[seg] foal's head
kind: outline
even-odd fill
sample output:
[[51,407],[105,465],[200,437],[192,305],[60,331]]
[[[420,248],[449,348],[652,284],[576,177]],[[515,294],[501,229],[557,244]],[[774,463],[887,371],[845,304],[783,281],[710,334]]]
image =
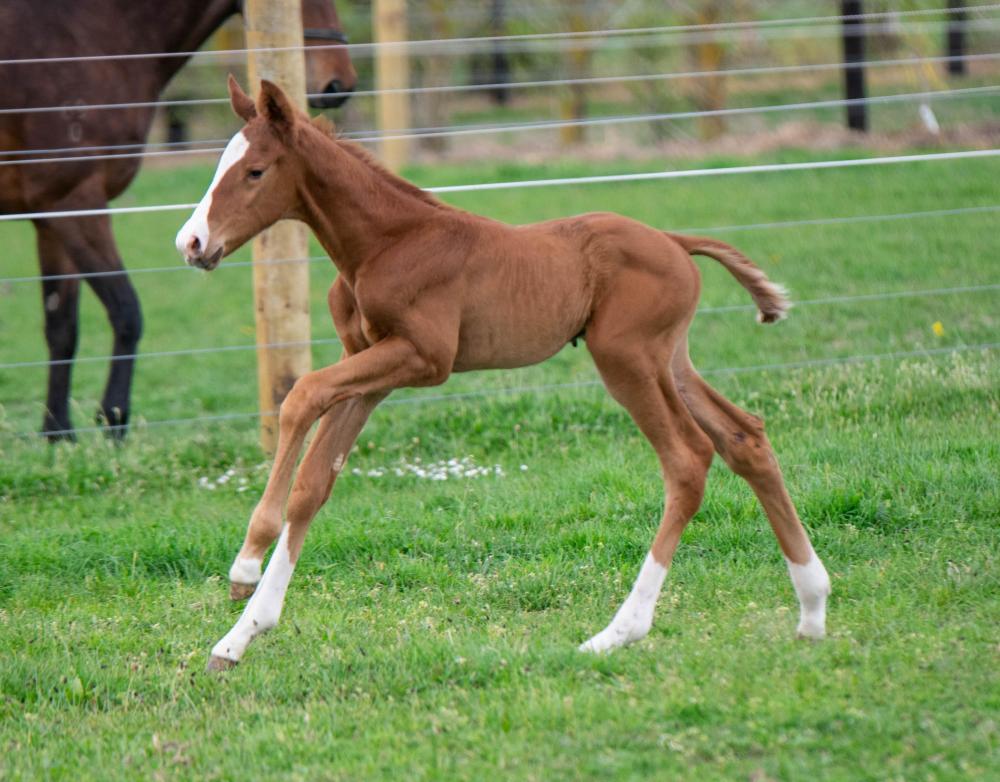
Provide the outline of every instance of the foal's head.
[[271,82],[263,80],[257,104],[229,76],[229,90],[233,110],[248,124],[228,142],[208,190],[190,218],[177,234],[176,245],[188,264],[207,270],[214,269],[223,258],[280,219],[296,216],[300,170],[298,159],[291,149],[294,138],[309,121],[297,112],[283,91]]

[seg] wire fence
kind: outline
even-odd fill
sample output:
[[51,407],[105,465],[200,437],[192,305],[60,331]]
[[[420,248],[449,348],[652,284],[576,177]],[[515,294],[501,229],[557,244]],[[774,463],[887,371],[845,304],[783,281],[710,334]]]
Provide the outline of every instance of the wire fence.
[[[483,51],[496,52],[496,44],[504,44],[508,51],[517,51],[517,45],[558,42],[569,42],[575,47],[588,44],[605,46],[616,39],[628,39],[626,45],[632,46],[649,36],[673,36],[678,43],[685,44],[720,38],[694,38],[692,34],[715,36],[752,31],[764,36],[782,33],[801,37],[841,34],[841,24],[846,20],[857,22],[851,29],[858,35],[905,31],[924,33],[938,31],[945,25],[958,25],[967,30],[993,30],[1000,20],[974,18],[977,13],[1000,10],[1000,4],[979,4],[960,8],[920,9],[863,13],[855,15],[796,17],[774,20],[752,20],[731,22],[539,33],[348,44],[313,45],[309,44],[281,47],[255,47],[253,51],[270,52],[308,49],[345,48],[353,56],[372,56],[377,49],[401,49],[411,54],[468,54]],[[119,61],[245,55],[250,49],[235,48],[222,50],[193,50],[178,52],[148,52],[10,59],[0,60],[0,65],[24,65],[105,61]],[[911,22],[906,20],[922,17],[956,15],[964,12],[972,18],[935,22]]]
[[[573,185],[618,183],[718,176],[876,166],[993,157],[1000,155],[1000,148],[944,152],[813,161],[723,167],[560,178],[492,182],[426,187],[427,192],[437,194]],[[0,215],[0,222],[27,219],[33,220],[193,210],[198,204],[175,204],[31,212]]]
[[[401,48],[411,55],[531,50],[536,48],[673,45],[722,40],[741,35],[811,38],[841,34],[842,16],[815,16],[772,20],[424,40],[393,43],[347,45],[352,56],[368,56],[380,47]],[[595,127],[795,111],[814,111],[851,106],[966,99],[988,100],[1000,95],[1000,84],[871,96],[860,100],[840,99],[574,119],[407,128],[393,131],[363,130],[344,135],[362,143],[402,138],[440,138],[553,130],[577,126]],[[429,192],[442,194],[590,184],[631,183],[678,179],[984,159],[1000,156],[1000,149],[991,148],[721,167],[450,185],[426,188]],[[479,84],[448,84],[353,92],[353,97],[372,97],[385,93],[405,94],[464,93],[496,89],[551,89],[570,86],[837,71],[844,67],[839,61],[791,65],[765,65],[723,69],[545,79]],[[205,139],[194,142],[53,147],[0,152],[0,167],[136,158],[217,155],[228,139]],[[970,16],[959,24],[966,31],[1000,30],[1000,19],[976,15],[1000,10],[1000,3],[954,8],[865,13],[857,16],[857,34],[936,31],[959,22],[948,17],[962,10]],[[1000,211],[1000,204],[984,204],[909,212],[831,216],[736,225],[668,228],[678,232],[716,233],[788,229],[993,214]],[[942,356],[996,350],[1000,343],[990,341],[936,348],[811,358],[784,362],[713,367],[702,371],[704,375],[729,375]],[[45,369],[67,364],[177,358],[338,344],[336,337],[298,342],[187,347],[125,355],[82,356],[74,359],[0,362],[0,370]],[[1000,281],[922,288],[910,288],[841,295],[835,293],[795,302],[796,307],[838,306],[921,298],[986,295],[1000,291]],[[597,378],[572,382],[487,388],[455,393],[424,392],[389,400],[386,404],[409,405],[484,398],[504,394],[537,394],[601,386]],[[141,102],[0,108],[0,115],[216,105],[229,102],[225,97]],[[0,215],[0,222],[192,210],[196,204],[157,204],[153,205],[27,212]],[[67,64],[103,60],[244,55],[245,48],[219,51],[146,53],[0,60],[0,65]],[[60,280],[87,280],[126,274],[158,274],[190,270],[178,263],[170,266],[0,278],[0,285]],[[989,52],[956,56],[928,56],[869,60],[860,64],[872,68],[923,67],[954,62],[992,62],[1000,59],[1000,53]],[[257,411],[140,421],[139,429],[258,419]],[[756,310],[753,304],[700,307],[699,317]],[[271,264],[330,263],[325,256],[267,261]],[[247,268],[254,262],[234,260],[219,269]],[[75,428],[76,433],[107,431],[108,426]],[[70,433],[50,430],[50,436]]]
[[530,131],[562,129],[568,127],[590,127],[683,120],[713,117],[731,117],[744,115],[778,113],[794,111],[809,111],[863,105],[877,105],[891,103],[994,96],[1000,93],[1000,86],[957,88],[848,99],[839,99],[705,110],[698,110],[582,119],[546,120],[526,123],[496,124],[477,126],[452,126],[437,128],[415,128],[403,132],[385,131],[372,136],[357,138],[359,142],[418,138],[451,137]]
[[[981,205],[977,206],[899,213],[852,215],[814,218],[748,224],[687,227],[669,227],[661,229],[679,233],[719,233],[814,226],[920,219],[1000,212],[1000,205]],[[181,272],[199,274],[203,272],[179,263],[167,266],[47,275],[35,275],[0,278],[0,284],[25,283],[74,279],[81,280],[129,275]],[[262,265],[266,266],[292,264],[315,264],[332,265],[332,261],[324,255],[305,258],[279,259],[260,261],[227,261],[214,270],[213,274],[228,270]]]
[[[971,352],[986,352],[1000,349],[1000,341],[976,344],[823,358],[761,364],[717,367],[698,370],[700,375],[709,377],[851,365],[873,362],[913,359],[928,359]],[[383,406],[403,406],[465,401],[500,396],[524,394],[540,394],[563,391],[600,388],[604,384],[598,379],[524,386],[492,387],[454,393],[419,393],[382,402]],[[147,420],[127,425],[93,426],[44,431],[37,434],[15,433],[19,439],[124,430],[130,427],[142,430],[164,427],[198,425],[275,417],[276,413],[254,411]]]
[[[903,93],[852,99],[839,99],[705,110],[682,111],[580,119],[554,120],[477,125],[460,125],[437,127],[410,128],[401,130],[373,130],[344,133],[340,137],[360,143],[372,143],[391,140],[438,138],[553,130],[571,127],[594,127],[698,119],[710,117],[725,117],[798,111],[811,111],[860,105],[878,105],[895,103],[1000,96],[1000,85],[983,86]],[[0,161],[0,166],[12,166],[80,162],[94,162],[102,160],[136,158],[155,158],[200,155],[218,155],[224,149],[223,145],[213,147],[89,155],[20,159]],[[25,219],[17,214],[0,219]]]
[[[827,72],[843,70],[843,62],[824,62],[789,65],[756,66],[693,71],[675,71],[651,74],[628,74],[608,76],[551,79],[472,84],[449,84],[388,89],[308,94],[308,98],[329,98],[334,97],[353,98],[395,94],[418,95],[440,93],[458,93],[479,92],[500,89],[552,88],[561,86],[623,84],[640,82],[787,74],[792,73]],[[84,103],[0,108],[0,115],[19,115],[23,114],[192,107],[229,104],[229,97],[219,97],[90,104]],[[871,59],[858,62],[857,67],[881,68],[888,67],[909,67],[946,64],[960,60],[966,62],[988,62],[1000,59],[999,53],[976,53],[972,54]],[[90,151],[116,147],[65,147],[67,148],[36,150],[40,153]],[[34,150],[22,150],[3,154],[25,154]],[[203,143],[224,143],[225,140],[211,140]],[[132,148],[144,145],[121,145]],[[362,134],[376,131],[361,131]],[[221,151],[214,148],[206,151]]]
[[[58,366],[79,363],[98,363],[142,359],[172,358],[224,353],[284,349],[309,345],[315,346],[340,344],[339,338],[318,338],[310,340],[204,347],[125,354],[76,357],[72,359],[40,360],[0,363],[0,370],[22,369]],[[944,287],[940,288],[892,291],[840,296],[829,296],[792,302],[795,308],[819,305],[867,303],[877,301],[932,297],[1000,291],[1000,283],[988,284]],[[737,305],[700,307],[696,313],[701,316],[737,312],[756,312],[756,305]]]

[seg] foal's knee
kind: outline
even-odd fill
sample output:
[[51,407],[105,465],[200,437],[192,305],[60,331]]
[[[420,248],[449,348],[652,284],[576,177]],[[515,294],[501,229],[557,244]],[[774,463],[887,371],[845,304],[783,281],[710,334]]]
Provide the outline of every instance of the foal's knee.
[[286,431],[297,429],[301,427],[308,428],[319,416],[320,412],[312,402],[312,395],[308,387],[307,378],[303,377],[296,381],[280,405],[278,421],[281,430]]
[[669,492],[675,501],[679,501],[682,496],[688,498],[694,506],[692,513],[697,509],[704,495],[706,478],[715,450],[710,440],[699,431],[685,441],[685,447],[673,454],[671,459],[663,464],[666,479],[669,487]]
[[683,462],[686,471],[699,480],[703,481],[706,473],[711,465],[715,452],[715,448],[710,438],[692,422],[689,431],[684,439]]

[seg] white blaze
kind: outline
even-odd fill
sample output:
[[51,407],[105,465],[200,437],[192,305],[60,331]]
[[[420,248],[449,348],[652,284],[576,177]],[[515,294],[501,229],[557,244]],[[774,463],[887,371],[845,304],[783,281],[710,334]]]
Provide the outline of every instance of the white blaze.
[[249,146],[246,136],[241,130],[229,142],[223,152],[213,179],[205,195],[197,206],[193,214],[177,234],[175,243],[178,250],[182,255],[187,255],[186,249],[192,238],[198,238],[202,252],[207,248],[209,239],[208,216],[210,210],[215,189],[228,170],[244,156]]

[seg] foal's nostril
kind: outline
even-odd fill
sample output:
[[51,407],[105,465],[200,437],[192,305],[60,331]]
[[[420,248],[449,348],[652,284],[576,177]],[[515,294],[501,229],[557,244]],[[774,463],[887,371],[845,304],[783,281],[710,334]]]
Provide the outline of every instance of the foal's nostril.
[[189,254],[193,255],[198,253],[201,248],[201,244],[200,239],[196,236],[192,236],[189,240],[186,248]]

